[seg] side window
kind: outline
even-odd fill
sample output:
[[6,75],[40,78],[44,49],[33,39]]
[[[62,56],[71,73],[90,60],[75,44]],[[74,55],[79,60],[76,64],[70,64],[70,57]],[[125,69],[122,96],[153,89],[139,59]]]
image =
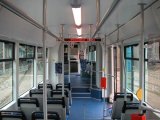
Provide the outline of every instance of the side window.
[[137,43],[136,45],[132,45],[128,46],[125,47],[125,57],[126,75],[127,89],[128,89],[134,92],[135,94],[139,88],[139,46]]
[[12,101],[13,101],[13,68],[14,52],[14,43],[3,41],[0,40],[0,108],[4,107],[4,106]]
[[31,89],[33,87],[34,77],[33,69],[34,67],[35,49],[35,48],[36,47],[27,45],[21,44],[19,46],[19,96]]

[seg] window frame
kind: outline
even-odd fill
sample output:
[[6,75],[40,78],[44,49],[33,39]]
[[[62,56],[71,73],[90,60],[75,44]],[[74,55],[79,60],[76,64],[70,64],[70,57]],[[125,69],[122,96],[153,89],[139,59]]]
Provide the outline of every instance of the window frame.
[[13,69],[14,71],[13,67],[13,63],[15,59],[15,43],[13,42],[7,41],[0,39],[0,42],[4,43],[5,45],[5,43],[10,44],[12,44],[13,45],[12,50],[12,58],[6,59],[0,59],[0,63],[3,62],[11,62],[12,64],[11,68],[12,66],[12,74],[11,72],[12,78],[12,85],[11,83],[12,89],[12,97],[11,101],[1,107],[2,108],[14,101],[14,85],[13,87],[14,83],[14,79],[13,74],[14,73]]
[[[26,57],[20,57],[19,55],[19,59],[25,59],[23,60],[30,59],[35,59],[35,46],[23,44],[19,44],[19,46],[32,47],[33,47],[33,57],[27,57],[28,50],[28,49],[24,52],[26,52],[25,55]],[[20,47],[19,48],[20,50]]]
[[[139,58],[134,58],[134,56],[132,55],[134,55],[133,51],[133,47],[136,46],[140,45],[138,43],[136,44],[128,45],[124,46],[124,53],[125,65],[126,67],[126,60],[131,60],[131,62],[132,66],[134,65],[134,61],[139,61]],[[133,80],[134,76],[133,72],[131,74],[131,91],[134,93],[134,78]],[[127,53],[126,55],[127,49],[129,47],[131,47],[131,57],[127,57]],[[134,67],[131,67],[131,71],[133,71],[133,68]],[[129,88],[126,89],[130,90]],[[125,67],[125,69],[126,69],[126,68]],[[125,74],[126,76],[126,73]],[[126,82],[127,82],[127,81],[126,80]]]
[[[35,63],[34,63],[34,59],[35,59],[35,49],[36,47],[32,45],[27,45],[27,44],[19,44],[19,46],[25,46],[25,47],[33,47],[33,57],[27,57],[27,54],[28,54],[28,49],[25,51],[26,53],[25,54],[26,57],[24,57],[22,58],[22,57],[18,56],[19,57],[19,63],[20,61],[32,60],[33,61],[33,81],[32,81],[32,87],[23,93],[21,94],[18,94],[18,96],[21,96],[30,90],[34,87],[34,81],[36,80],[34,78],[35,73],[34,73],[35,71],[34,71],[34,65]],[[18,89],[20,86],[18,85]],[[20,47],[19,48],[20,49]],[[19,67],[20,68],[20,67]],[[18,84],[19,84],[19,83]],[[19,90],[18,90],[19,91]],[[19,92],[18,93],[19,93]]]

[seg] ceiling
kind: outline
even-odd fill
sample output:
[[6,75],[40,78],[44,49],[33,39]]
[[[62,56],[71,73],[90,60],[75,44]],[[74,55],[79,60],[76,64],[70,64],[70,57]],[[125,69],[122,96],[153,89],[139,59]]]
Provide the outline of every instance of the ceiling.
[[[77,33],[75,27],[72,11],[71,6],[70,4],[71,0],[47,0],[47,26],[50,31],[54,34],[58,36],[60,35],[61,31],[61,24],[64,24],[64,37],[77,37]],[[98,33],[104,38],[104,34],[108,34],[115,30],[117,24],[124,24],[126,23],[134,16],[139,12],[140,12],[140,5],[139,7],[138,3],[143,2],[147,3],[146,7],[154,1],[155,0],[120,0],[119,4],[117,5],[115,9],[105,22]],[[42,24],[42,20],[43,20],[42,16],[43,4],[43,0],[4,0],[12,4],[16,7],[35,20],[40,24]],[[93,24],[92,27],[92,33],[95,31],[96,27],[97,20],[95,19],[97,18],[96,13],[96,0],[81,0],[82,2],[82,6],[81,4],[82,10],[82,32],[83,36],[81,37],[89,37],[89,24]],[[114,0],[100,0],[100,18],[101,20],[107,11],[111,6]],[[35,31],[35,33],[30,31],[28,34],[28,36],[33,33],[38,35],[41,32],[37,30],[38,34]],[[123,30],[121,34],[126,34],[128,33],[124,33],[124,27]],[[24,38],[19,35],[20,39]],[[141,20],[139,18],[137,21]],[[112,36],[109,37],[112,39]],[[128,32],[130,31],[125,31]],[[40,38],[35,38],[38,39]]]

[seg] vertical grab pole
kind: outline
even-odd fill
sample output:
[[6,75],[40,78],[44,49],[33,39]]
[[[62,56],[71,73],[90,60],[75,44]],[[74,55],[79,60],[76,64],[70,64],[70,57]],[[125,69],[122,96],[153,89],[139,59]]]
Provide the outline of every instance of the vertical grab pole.
[[127,100],[127,94],[126,87],[127,89],[126,78],[126,74],[125,76],[126,71],[125,68],[126,70],[125,65],[124,53],[124,49],[123,40],[121,43],[121,54],[122,60],[122,64],[123,70],[122,68],[123,81],[123,90],[125,94],[124,98],[126,102]]
[[47,25],[46,20],[47,22],[46,18],[47,6],[47,0],[43,0],[43,27],[44,25],[43,34],[43,60],[44,64],[43,62],[44,66],[44,70],[43,73],[44,71],[43,82],[43,107],[44,119],[47,120],[48,120],[47,113],[47,95],[46,80],[46,39]]
[[139,52],[140,58],[139,56],[140,62],[139,61],[140,65],[140,72],[139,77],[140,83],[140,87],[142,90],[143,91],[142,96],[142,100],[140,102],[141,106],[144,100],[144,7],[145,3],[139,3],[141,10],[141,38]]
[[68,48],[68,83],[70,84],[71,83],[70,80],[70,43],[69,41]]
[[107,37],[105,33],[105,39],[104,46],[105,44],[104,48],[105,46],[104,50],[105,48],[104,53],[105,51],[104,56],[105,56],[104,59],[104,77],[106,77],[106,65],[107,67],[106,62],[107,64],[106,59],[106,53],[107,49],[106,44]]
[[62,46],[62,54],[63,52],[62,57],[62,97],[64,97],[64,24],[61,24],[62,40],[63,40],[62,43],[63,41]]
[[[118,92],[117,91],[117,56],[118,46],[117,44],[116,47],[116,65],[115,63],[116,69],[114,75],[115,84],[115,88],[114,93]],[[117,43],[118,45],[119,39],[119,24],[117,24]]]
[[[90,90],[92,87],[92,78],[93,70],[92,59],[91,59],[90,72]],[[91,47],[92,45],[91,37],[92,31],[92,25],[91,23],[89,27],[90,33],[90,37]]]

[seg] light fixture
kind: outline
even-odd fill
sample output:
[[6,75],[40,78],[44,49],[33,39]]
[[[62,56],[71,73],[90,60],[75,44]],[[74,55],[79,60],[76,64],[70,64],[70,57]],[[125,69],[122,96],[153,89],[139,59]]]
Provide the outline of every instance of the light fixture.
[[81,36],[82,34],[82,29],[80,28],[76,28],[78,36]]
[[74,18],[75,23],[77,26],[81,26],[81,7],[77,8],[72,8],[72,10]]

